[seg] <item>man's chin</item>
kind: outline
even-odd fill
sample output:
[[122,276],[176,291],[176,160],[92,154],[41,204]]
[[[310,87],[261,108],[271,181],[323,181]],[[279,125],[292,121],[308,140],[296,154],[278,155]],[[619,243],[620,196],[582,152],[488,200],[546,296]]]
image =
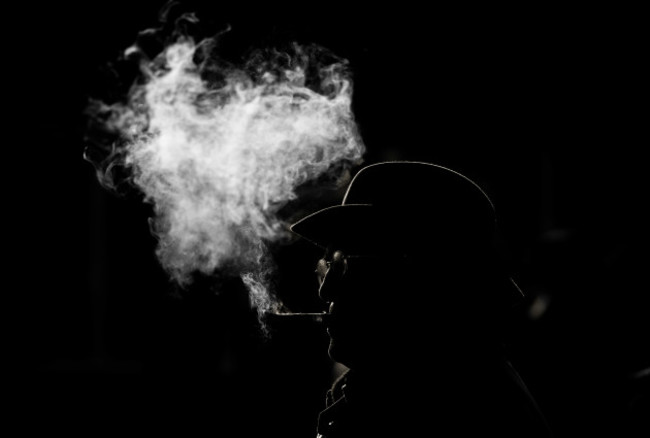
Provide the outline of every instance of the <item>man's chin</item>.
[[346,346],[342,346],[340,342],[337,342],[331,339],[329,344],[328,353],[330,359],[334,361],[348,366],[347,364],[349,361],[349,353],[345,347]]

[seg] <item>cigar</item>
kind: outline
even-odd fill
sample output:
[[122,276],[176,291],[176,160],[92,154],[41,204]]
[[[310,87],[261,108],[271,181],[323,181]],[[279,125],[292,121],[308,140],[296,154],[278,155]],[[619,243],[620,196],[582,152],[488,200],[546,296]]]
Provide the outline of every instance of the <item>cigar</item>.
[[269,313],[268,315],[275,317],[279,317],[283,319],[290,320],[312,320],[318,322],[322,322],[329,317],[329,313],[323,312],[318,313],[302,312],[298,313],[286,312],[281,313]]

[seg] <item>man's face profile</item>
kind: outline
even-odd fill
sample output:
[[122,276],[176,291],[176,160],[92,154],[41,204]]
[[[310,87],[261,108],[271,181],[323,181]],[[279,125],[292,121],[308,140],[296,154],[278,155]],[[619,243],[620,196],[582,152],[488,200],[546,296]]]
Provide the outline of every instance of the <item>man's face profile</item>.
[[397,333],[402,329],[387,321],[395,321],[395,318],[387,318],[388,314],[397,312],[394,305],[399,302],[401,291],[399,285],[404,279],[403,257],[398,257],[374,254],[364,255],[346,255],[342,250],[328,250],[324,256],[317,262],[316,269],[320,298],[329,305],[330,316],[327,327],[330,338],[329,354],[332,359],[348,366],[353,366],[385,356],[386,350],[391,348],[391,335]]

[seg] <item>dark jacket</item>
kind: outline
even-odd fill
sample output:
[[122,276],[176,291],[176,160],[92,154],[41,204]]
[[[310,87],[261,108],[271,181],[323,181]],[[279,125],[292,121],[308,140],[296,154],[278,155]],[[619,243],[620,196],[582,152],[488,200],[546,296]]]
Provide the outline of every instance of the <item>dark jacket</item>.
[[427,374],[421,370],[403,371],[398,374],[378,379],[371,378],[348,371],[337,380],[327,394],[326,407],[319,415],[318,438],[411,437],[439,436],[448,437],[552,437],[551,433],[541,412],[518,374],[506,359],[498,364],[462,367],[444,370],[439,367]]

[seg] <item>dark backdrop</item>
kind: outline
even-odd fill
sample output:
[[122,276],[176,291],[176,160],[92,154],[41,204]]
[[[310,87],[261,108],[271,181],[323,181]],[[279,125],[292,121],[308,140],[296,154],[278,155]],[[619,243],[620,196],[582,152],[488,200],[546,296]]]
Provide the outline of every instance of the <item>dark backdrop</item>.
[[[187,3],[208,24],[232,23],[231,40],[240,48],[290,39],[321,44],[350,61],[355,81],[354,109],[367,147],[366,163],[389,159],[427,160],[455,168],[483,184],[496,203],[517,280],[529,294],[529,306],[520,313],[521,329],[511,336],[512,356],[557,431],[564,436],[587,436],[606,429],[618,436],[638,436],[647,407],[648,367],[647,249],[642,241],[644,231],[647,86],[638,10],[541,8],[417,8],[399,4],[355,10],[340,4],[226,5]],[[202,431],[213,436],[313,436],[326,389],[335,371],[325,355],[327,340],[316,324],[274,325],[271,339],[260,338],[238,282],[224,279],[217,293],[201,283],[179,297],[154,258],[155,241],[148,231],[150,208],[134,196],[121,197],[100,188],[91,165],[83,159],[84,110],[89,96],[101,88],[102,69],[133,41],[138,31],[155,25],[162,2],[101,1],[80,5],[56,2],[12,5],[6,13],[5,70],[10,73],[5,92],[10,117],[6,123],[7,225],[9,266],[4,287],[10,326],[5,349],[16,419],[33,427],[94,435],[108,429],[145,432]],[[310,269],[317,252],[300,242],[276,250],[278,283],[286,295],[307,307],[314,299],[295,296],[315,292]],[[310,206],[338,203],[336,196],[303,200]]]

